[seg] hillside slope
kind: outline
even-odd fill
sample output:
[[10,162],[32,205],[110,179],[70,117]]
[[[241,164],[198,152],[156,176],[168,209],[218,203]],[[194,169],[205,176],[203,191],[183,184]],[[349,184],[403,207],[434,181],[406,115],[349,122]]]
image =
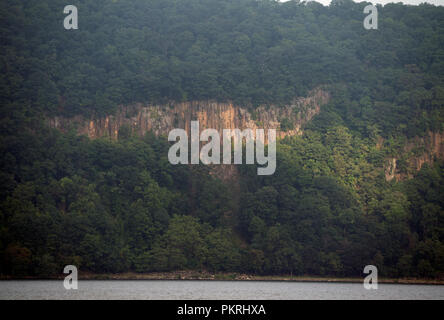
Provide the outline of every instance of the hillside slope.
[[[362,27],[364,3],[336,2],[328,7],[312,2],[305,4],[264,0],[89,0],[78,2],[79,30],[64,30],[63,0],[0,1],[0,154],[0,274],[16,276],[46,276],[60,273],[64,265],[75,264],[81,272],[102,273],[195,270],[265,274],[360,276],[365,265],[375,264],[381,276],[443,278],[444,269],[444,164],[442,160],[444,119],[444,8],[429,5],[411,6],[392,4],[379,8],[378,30],[367,30]],[[277,148],[277,169],[272,176],[257,176],[256,165],[240,165],[225,171],[206,166],[172,166],[167,159],[169,145],[164,136],[174,126],[186,128],[194,117],[209,127],[275,127],[281,130]]]

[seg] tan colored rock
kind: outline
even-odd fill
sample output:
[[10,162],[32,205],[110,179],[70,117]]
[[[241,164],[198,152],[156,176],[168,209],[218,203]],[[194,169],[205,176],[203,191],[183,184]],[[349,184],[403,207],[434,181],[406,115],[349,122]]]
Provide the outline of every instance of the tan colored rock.
[[[200,129],[213,128],[220,132],[224,129],[232,129],[237,128],[242,130],[246,128],[254,129],[277,129],[277,138],[301,134],[301,126],[320,112],[320,108],[329,101],[329,94],[321,89],[312,90],[307,98],[296,98],[289,106],[260,106],[254,111],[250,111],[245,107],[233,105],[232,103],[222,103],[211,101],[199,101],[172,103],[168,105],[143,105],[139,103],[129,106],[121,106],[115,114],[104,117],[94,117],[89,119],[79,116],[70,118],[56,117],[48,120],[49,126],[65,131],[74,125],[79,135],[85,135],[92,139],[105,136],[114,140],[118,138],[119,130],[124,126],[128,126],[132,132],[140,136],[150,131],[157,135],[168,135],[169,131],[175,128],[181,128],[190,132],[190,121],[199,119]],[[280,121],[286,117],[295,128],[285,131],[280,129]]]
[[[444,133],[430,131],[428,134],[421,138],[416,137],[408,141],[404,147],[403,152],[412,154],[407,160],[407,165],[408,173],[400,173],[396,167],[397,158],[387,158],[384,168],[386,180],[390,181],[395,178],[398,181],[411,178],[413,177],[413,173],[420,170],[425,163],[432,165],[436,159],[444,159]],[[417,150],[420,150],[419,155]]]

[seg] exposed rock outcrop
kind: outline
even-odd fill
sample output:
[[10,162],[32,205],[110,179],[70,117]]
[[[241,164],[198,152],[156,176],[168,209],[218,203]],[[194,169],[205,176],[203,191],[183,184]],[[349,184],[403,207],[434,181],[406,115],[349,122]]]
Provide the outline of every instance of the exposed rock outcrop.
[[88,119],[78,116],[72,118],[56,117],[48,120],[51,127],[65,131],[74,126],[80,135],[86,135],[92,139],[105,136],[116,140],[122,127],[126,127],[138,135],[142,136],[147,132],[151,131],[158,135],[167,135],[172,128],[181,128],[190,131],[190,121],[199,120],[201,129],[212,128],[217,130],[238,128],[242,130],[246,128],[255,129],[276,129],[278,139],[290,135],[296,135],[301,133],[301,126],[320,112],[321,106],[329,101],[329,93],[319,88],[311,91],[308,97],[295,99],[290,105],[280,107],[271,105],[267,106],[261,106],[254,110],[249,109],[229,103],[223,103],[208,101],[200,101],[173,103],[166,105],[147,105],[137,104],[130,106],[121,106],[115,114],[104,117],[95,117]]
[[[394,179],[397,181],[413,177],[414,172],[419,171],[425,163],[429,164],[433,164],[436,159],[444,159],[444,133],[436,132],[429,132],[427,135],[421,138],[417,137],[411,140],[404,146],[403,153],[403,159],[396,157],[387,158],[385,164],[385,176],[387,181],[390,181]],[[401,167],[401,169],[397,162],[401,160],[404,162]]]

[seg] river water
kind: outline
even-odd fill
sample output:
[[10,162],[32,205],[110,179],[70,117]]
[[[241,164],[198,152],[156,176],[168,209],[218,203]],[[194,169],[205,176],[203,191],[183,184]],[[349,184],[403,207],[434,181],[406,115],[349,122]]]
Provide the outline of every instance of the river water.
[[366,290],[361,283],[298,282],[260,281],[183,281],[161,280],[157,281],[145,280],[79,280],[77,290],[65,290],[62,280],[12,280],[10,281],[0,281],[0,299],[120,299],[154,299],[158,300],[169,299],[209,299],[246,300],[263,299],[267,300],[296,299],[396,299],[444,299],[444,285],[414,285],[392,284],[379,284],[378,290]]

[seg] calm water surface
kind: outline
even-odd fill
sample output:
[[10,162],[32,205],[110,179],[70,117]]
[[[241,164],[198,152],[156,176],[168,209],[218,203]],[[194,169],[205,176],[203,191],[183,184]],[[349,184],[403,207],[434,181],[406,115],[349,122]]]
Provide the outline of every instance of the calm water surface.
[[65,290],[61,280],[24,280],[22,281],[0,281],[0,299],[225,299],[232,300],[243,299],[247,300],[262,299],[272,300],[283,299],[444,299],[444,286],[418,285],[380,284],[378,290],[366,290],[360,283],[335,283],[248,281],[154,281],[142,280],[132,281],[128,280],[96,281],[80,280],[78,290]]

